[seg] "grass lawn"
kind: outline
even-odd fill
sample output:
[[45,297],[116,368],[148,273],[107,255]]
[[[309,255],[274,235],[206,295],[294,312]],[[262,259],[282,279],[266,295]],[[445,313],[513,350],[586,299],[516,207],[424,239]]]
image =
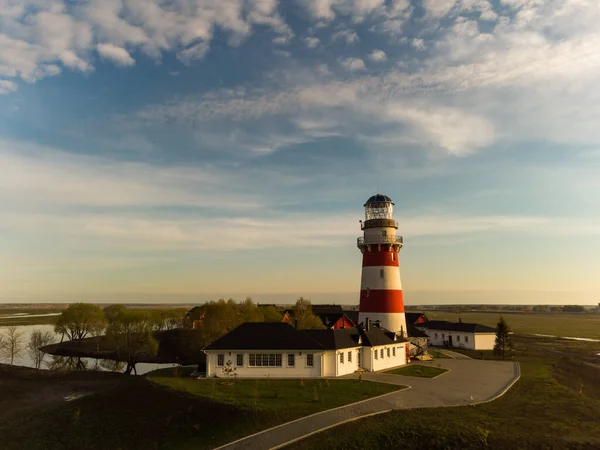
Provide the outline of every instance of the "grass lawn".
[[524,334],[543,334],[567,337],[575,337],[600,339],[600,314],[596,313],[571,314],[565,313],[529,313],[487,312],[470,312],[458,314],[448,312],[428,311],[426,316],[431,320],[447,320],[457,322],[459,317],[465,322],[477,323],[495,328],[501,314],[515,333]]
[[[197,380],[187,377],[175,376],[175,371],[169,369],[155,372],[147,377],[134,377],[120,376],[116,386],[99,394],[87,396],[71,402],[62,401],[32,409],[25,414],[13,414],[0,420],[0,443],[3,450],[72,449],[209,449],[275,425],[323,410],[398,390],[399,386],[354,380],[280,380],[237,380],[233,386],[223,385],[222,380],[204,379]],[[23,393],[15,388],[14,393],[35,395],[40,385],[31,380],[23,380]]]
[[391,370],[386,372],[391,374],[416,377],[429,378],[433,378],[444,373],[448,371],[447,369],[440,368],[415,364]]
[[429,348],[428,351],[429,354],[435,359],[443,358],[450,359],[451,357],[444,353],[438,350],[431,348]]
[[521,337],[514,337],[516,359],[520,361],[522,377],[503,397],[492,402],[475,406],[396,411],[344,425],[308,438],[289,447],[291,449],[362,449],[367,448],[390,449],[474,449],[487,448],[510,449],[600,449],[600,369],[593,362],[597,344]]

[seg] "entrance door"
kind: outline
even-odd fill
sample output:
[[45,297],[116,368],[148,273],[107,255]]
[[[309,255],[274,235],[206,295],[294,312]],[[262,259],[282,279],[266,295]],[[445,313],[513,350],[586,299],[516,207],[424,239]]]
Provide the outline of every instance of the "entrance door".
[[453,345],[452,341],[452,337],[450,334],[448,337],[448,344],[451,348]]

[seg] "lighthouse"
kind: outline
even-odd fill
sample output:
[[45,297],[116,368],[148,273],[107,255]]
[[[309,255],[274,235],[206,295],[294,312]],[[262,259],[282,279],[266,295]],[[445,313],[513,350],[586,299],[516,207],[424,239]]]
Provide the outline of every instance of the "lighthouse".
[[407,332],[398,258],[398,254],[403,245],[403,238],[397,234],[398,224],[393,218],[393,201],[386,195],[378,194],[369,198],[364,205],[365,211],[365,220],[360,222],[363,235],[357,239],[357,245],[362,254],[362,269],[359,314],[359,322],[365,323],[367,318],[371,322],[378,321],[383,328],[406,337]]

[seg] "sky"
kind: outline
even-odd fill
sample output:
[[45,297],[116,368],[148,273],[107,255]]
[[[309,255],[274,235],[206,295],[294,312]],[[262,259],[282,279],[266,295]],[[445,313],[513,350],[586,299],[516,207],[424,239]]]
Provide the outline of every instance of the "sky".
[[290,302],[300,295],[322,302],[358,303],[362,254],[355,248],[366,199],[380,190],[392,198],[404,245],[400,257],[405,303],[568,303],[591,304],[600,302],[600,6],[595,0],[15,0],[0,0],[0,302],[123,301],[198,301],[251,295],[258,302]]

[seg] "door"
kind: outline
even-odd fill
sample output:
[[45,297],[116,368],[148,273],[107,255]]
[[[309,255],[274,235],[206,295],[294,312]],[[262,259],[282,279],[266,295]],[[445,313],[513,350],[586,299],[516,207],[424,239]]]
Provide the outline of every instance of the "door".
[[450,334],[448,337],[448,344],[451,348],[453,345],[452,341],[452,337]]

